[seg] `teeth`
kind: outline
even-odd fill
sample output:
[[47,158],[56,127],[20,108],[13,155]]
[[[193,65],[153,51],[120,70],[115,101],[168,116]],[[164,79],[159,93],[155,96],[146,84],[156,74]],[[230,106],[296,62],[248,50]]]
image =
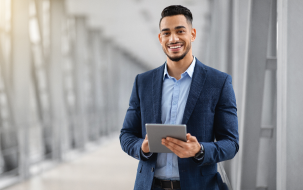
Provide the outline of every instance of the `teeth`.
[[182,46],[171,46],[173,47],[169,47],[172,49],[180,48]]

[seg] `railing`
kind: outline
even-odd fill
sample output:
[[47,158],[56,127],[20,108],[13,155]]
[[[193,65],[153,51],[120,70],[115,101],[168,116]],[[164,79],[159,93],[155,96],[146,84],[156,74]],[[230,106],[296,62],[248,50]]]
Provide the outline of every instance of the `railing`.
[[217,166],[218,170],[217,177],[217,182],[220,190],[233,190],[228,177],[225,171],[223,165],[222,167],[222,163],[218,163]]

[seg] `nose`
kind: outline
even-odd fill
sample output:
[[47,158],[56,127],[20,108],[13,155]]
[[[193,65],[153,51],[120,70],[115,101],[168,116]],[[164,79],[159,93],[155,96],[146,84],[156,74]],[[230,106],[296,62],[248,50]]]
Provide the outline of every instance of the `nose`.
[[171,34],[169,40],[170,43],[174,43],[178,41],[179,39],[177,35],[175,34]]

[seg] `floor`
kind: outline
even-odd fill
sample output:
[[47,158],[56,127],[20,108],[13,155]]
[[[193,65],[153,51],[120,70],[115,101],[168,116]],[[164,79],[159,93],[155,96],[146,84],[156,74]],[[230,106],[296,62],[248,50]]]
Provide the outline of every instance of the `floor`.
[[70,162],[63,163],[43,173],[28,180],[5,189],[6,190],[120,190],[118,189],[128,190],[133,189],[138,161],[124,153],[121,148],[119,143],[118,134],[114,135],[104,143],[97,149],[82,156],[82,157]]

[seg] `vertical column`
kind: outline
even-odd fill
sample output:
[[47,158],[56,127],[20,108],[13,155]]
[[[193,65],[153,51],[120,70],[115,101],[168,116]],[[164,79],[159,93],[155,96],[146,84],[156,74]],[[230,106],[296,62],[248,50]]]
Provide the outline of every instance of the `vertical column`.
[[47,71],[48,73],[50,84],[50,96],[51,104],[52,126],[53,148],[53,159],[62,159],[61,145],[62,146],[61,138],[62,139],[63,130],[66,126],[65,120],[67,116],[65,104],[64,100],[63,83],[63,72],[62,41],[62,33],[63,21],[65,20],[64,9],[64,0],[50,0],[50,21],[51,19],[50,28],[51,39],[50,50],[50,59]]
[[[3,74],[3,70],[4,58],[2,49],[2,45],[0,41],[0,44],[0,76],[0,89],[3,90],[3,77],[4,79],[2,72]],[[2,151],[3,151],[3,142],[0,142],[0,174],[2,174],[5,170],[5,162]],[[1,123],[0,128],[0,137],[1,139],[5,136],[3,128],[3,120],[1,115],[0,120]],[[1,34],[1,24],[0,27],[0,37],[2,37]],[[2,96],[2,93],[0,93],[0,96]],[[2,111],[2,109],[0,109],[1,113]],[[3,105],[1,104],[0,104],[1,107]],[[1,23],[1,18],[0,21]]]
[[[30,81],[31,58],[30,59],[31,52],[31,48],[29,36],[29,0],[12,0],[12,62],[12,72],[13,90],[12,88],[14,103],[14,116],[15,124],[18,129],[19,141],[19,151],[20,149],[19,164],[20,164],[19,169],[20,174],[24,177],[28,177],[28,156],[29,149],[28,144],[29,113],[30,107]],[[14,139],[16,134],[14,133],[12,137]]]
[[[65,14],[65,20],[63,20],[64,25],[62,26],[63,28],[61,40],[62,40],[61,46],[62,54],[62,65],[63,73],[62,77],[64,89],[63,89],[65,108],[66,108],[67,116],[65,119],[64,124],[66,123],[68,125],[64,131],[61,130],[61,135],[64,136],[62,140],[62,148],[66,150],[70,149],[70,148],[74,149],[78,147],[78,134],[76,118],[77,111],[76,98],[76,86],[75,73],[76,65],[74,61],[76,56],[75,49],[76,51],[75,45],[75,41],[76,41],[75,37],[76,33],[75,20],[73,17],[69,17]],[[64,154],[64,156],[68,154]]]
[[125,90],[127,85],[127,80],[126,76],[127,68],[127,59],[125,51],[122,51],[121,54],[120,75],[120,81],[121,85],[119,89],[119,110],[120,116],[119,114],[120,121],[117,127],[117,128],[119,131],[122,127],[124,119],[126,108],[127,110],[128,104],[125,104],[126,102],[125,96],[129,95],[125,92],[128,92]]
[[109,68],[109,63],[108,59],[109,55],[108,56],[109,41],[102,38],[101,40],[101,44],[102,44],[100,53],[102,61],[101,64],[101,78],[103,91],[102,94],[102,100],[103,104],[102,109],[102,121],[101,134],[103,135],[107,135],[109,132],[109,121],[110,123],[109,115],[110,117],[109,108],[110,108],[109,105],[110,105],[109,98],[110,97],[109,93],[110,87],[109,80],[109,76],[110,76],[108,68]]
[[113,88],[113,102],[112,100],[113,106],[113,115],[112,117],[116,119],[113,119],[113,124],[112,131],[117,131],[120,120],[119,113],[120,113],[119,106],[119,98],[120,81],[121,77],[119,73],[120,73],[121,65],[121,49],[115,45],[113,48],[112,56],[113,56],[112,68],[112,72]]
[[84,148],[85,144],[87,141],[88,133],[88,129],[86,117],[86,105],[85,98],[87,87],[87,80],[86,76],[87,68],[87,40],[86,21],[85,17],[80,16],[76,16],[75,20],[76,28],[76,33],[74,57],[75,72],[74,74],[76,93],[76,105],[77,109],[76,124],[77,135],[76,146],[80,148]]
[[132,87],[130,86],[132,85],[134,81],[132,81],[132,74],[131,72],[132,70],[130,62],[129,54],[128,54],[125,52],[123,52],[122,57],[120,73],[121,79],[120,78],[121,83],[120,92],[120,101],[119,106],[120,104],[121,121],[123,121],[119,124],[119,128],[117,129],[121,129],[122,127],[126,111],[128,107],[129,103],[130,92],[129,92]]
[[122,119],[121,110],[120,108],[122,99],[120,95],[121,87],[122,89],[123,79],[121,73],[122,71],[123,73],[124,62],[123,57],[123,53],[121,48],[119,48],[115,47],[117,55],[115,63],[115,67],[114,71],[115,75],[114,80],[115,78],[115,100],[116,98],[115,105],[115,113],[117,114],[117,118],[114,125],[114,131],[118,131],[122,125]]
[[[125,114],[127,109],[128,109],[129,104],[129,100],[131,93],[132,86],[134,82],[135,75],[133,73],[134,68],[132,67],[133,65],[131,58],[129,54],[125,52],[123,58],[124,56],[124,67],[122,70],[124,71],[123,76],[126,78],[124,79],[123,80],[124,84],[123,85],[123,91],[125,92],[121,92],[123,97],[123,102],[124,102],[122,106],[123,106],[122,110],[123,112],[122,117],[123,115],[123,122],[124,120]],[[122,124],[120,127],[121,130],[122,126]]]
[[85,81],[84,86],[85,86],[84,90],[85,90],[84,95],[85,113],[84,120],[86,124],[87,132],[87,139],[88,141],[92,141],[96,139],[95,123],[94,116],[96,106],[95,87],[94,83],[95,83],[95,64],[96,64],[93,55],[94,48],[91,41],[92,37],[92,33],[91,33],[89,28],[86,28],[86,58],[86,64],[84,72],[84,76],[83,80]]
[[[30,24],[30,35],[33,61],[32,72],[32,76],[33,88],[35,97],[34,98],[37,116],[39,116],[35,118],[37,125],[31,125],[30,134],[31,139],[30,144],[30,149],[31,155],[36,155],[40,154],[40,159],[47,158],[51,158],[54,150],[53,142],[57,138],[52,134],[53,130],[51,123],[51,114],[50,109],[52,105],[50,99],[49,78],[47,77],[48,55],[48,46],[44,46],[48,40],[49,42],[48,36],[43,35],[44,33],[49,31],[49,7],[44,5],[49,5],[44,1],[32,0],[30,6],[31,13]],[[33,153],[37,150],[39,150],[39,153]]]
[[277,87],[276,78],[276,33],[277,17],[276,10],[277,12],[276,0],[273,0],[270,12],[270,18],[268,36],[268,43],[266,68],[264,86],[263,106],[262,110],[261,131],[260,135],[257,172],[257,187],[261,187],[266,188],[269,190],[275,190],[276,188],[276,128],[276,85]]
[[244,128],[242,137],[244,140],[240,154],[242,158],[241,161],[242,166],[240,167],[241,183],[241,189],[256,189],[256,184],[257,168],[258,158],[259,142],[261,122],[262,105],[264,85],[264,80],[266,67],[267,51],[267,46],[271,1],[272,0],[255,0],[251,2],[251,11],[249,29],[249,43],[247,64],[244,77],[246,86],[245,86],[243,99],[245,107],[242,114],[243,120],[241,124]]
[[303,91],[302,85],[303,81],[302,75],[303,67],[302,61],[303,57],[302,51],[303,47],[303,38],[302,34],[303,28],[303,23],[301,18],[303,18],[303,1],[299,0],[278,0],[278,45],[277,90],[277,190],[292,189],[300,189],[303,185],[302,174],[303,176],[303,169],[302,164],[303,152],[301,148],[303,141],[302,135],[303,131],[302,125],[303,121],[302,112],[303,101],[302,97]]
[[[236,97],[237,97],[238,121],[239,124],[238,129],[240,136],[240,148],[242,148],[243,139],[241,134],[244,126],[240,125],[242,121],[242,114],[241,116],[242,110],[243,88],[244,84],[243,83],[244,67],[246,59],[245,55],[248,49],[248,45],[247,41],[248,35],[248,28],[250,11],[249,10],[250,0],[234,0],[232,6],[232,39],[231,45],[232,49],[231,53],[232,61],[231,63],[232,65],[231,71],[233,80],[233,85]],[[231,160],[226,162],[224,167],[229,178],[233,188],[240,190],[240,182],[238,179],[239,174],[238,170],[240,163],[240,155],[239,153]]]
[[107,84],[107,113],[108,111],[107,118],[107,132],[110,133],[112,132],[115,126],[114,125],[116,118],[114,111],[115,102],[116,100],[114,99],[115,93],[114,95],[115,89],[115,85],[114,80],[115,74],[114,69],[115,71],[115,57],[116,55],[114,51],[114,45],[112,41],[107,41],[107,80],[106,78]]
[[233,36],[230,36],[232,27],[230,26],[231,14],[230,16],[232,6],[231,5],[231,1],[227,0],[228,1],[222,1],[214,0],[211,5],[212,11],[211,20],[210,39],[208,52],[207,64],[219,70],[224,72],[228,72],[229,70],[228,64],[232,48],[229,47],[229,39]]
[[93,93],[93,104],[94,102],[93,113],[92,134],[94,139],[97,140],[101,134],[102,117],[103,113],[102,114],[103,102],[103,95],[102,93],[104,89],[103,86],[102,81],[101,64],[102,60],[101,59],[101,41],[100,37],[101,33],[99,30],[93,29],[95,30],[90,30],[90,39],[91,49],[92,69],[93,85],[92,83]]
[[108,65],[107,58],[107,42],[102,36],[99,41],[100,45],[100,49],[98,53],[100,56],[101,62],[100,67],[100,71],[99,76],[100,74],[101,90],[102,88],[101,95],[102,93],[101,100],[102,104],[100,112],[101,125],[100,128],[100,135],[102,135],[102,136],[107,134],[107,128],[108,124],[107,120],[108,114],[107,108],[108,108],[108,84],[107,80],[108,80],[107,76],[108,72],[107,69]]
[[[1,141],[0,143],[1,147],[0,152],[0,173],[7,172],[14,174],[18,173],[17,168],[19,166],[18,161],[18,155],[19,149],[17,136],[18,132],[18,128],[14,124],[13,119],[13,115],[12,110],[13,112],[11,92],[10,86],[8,82],[8,77],[7,73],[5,69],[5,65],[8,64],[8,54],[4,55],[3,46],[0,41],[0,100],[1,98],[0,107],[0,137]],[[4,36],[1,36],[2,40]],[[0,35],[1,33],[3,31],[0,31]]]

